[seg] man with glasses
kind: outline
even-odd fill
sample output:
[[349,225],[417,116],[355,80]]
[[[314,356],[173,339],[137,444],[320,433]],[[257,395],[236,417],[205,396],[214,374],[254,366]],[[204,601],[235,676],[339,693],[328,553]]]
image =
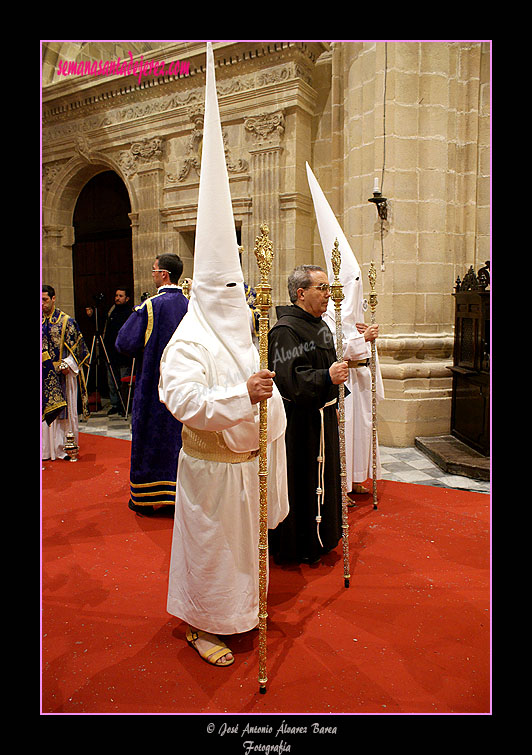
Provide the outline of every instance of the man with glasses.
[[342,535],[342,502],[337,411],[338,386],[348,378],[348,363],[337,362],[333,334],[322,318],[330,297],[330,289],[326,272],[319,266],[303,265],[296,268],[288,277],[288,291],[292,305],[277,307],[278,321],[269,332],[269,369],[275,372],[275,382],[283,399],[287,418],[286,445],[288,484],[290,511],[286,519],[270,532],[270,549],[276,562],[318,563],[323,555],[336,547]]
[[119,332],[116,341],[116,347],[119,352],[136,359],[135,388],[132,409],[132,436],[129,508],[140,514],[151,515],[158,507],[175,504],[177,461],[181,445],[181,424],[159,400],[158,390],[160,362],[163,351],[188,308],[188,301],[178,284],[184,265],[177,254],[163,254],[156,257],[152,267],[152,277],[158,292],[136,307]]

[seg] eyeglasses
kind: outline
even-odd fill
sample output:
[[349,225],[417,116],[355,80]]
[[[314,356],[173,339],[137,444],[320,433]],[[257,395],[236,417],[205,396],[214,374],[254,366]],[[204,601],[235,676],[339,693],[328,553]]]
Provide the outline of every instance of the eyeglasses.
[[163,269],[153,269],[152,267],[152,273],[159,272],[166,272],[170,274],[170,271]]
[[321,283],[323,284],[309,286],[309,288],[315,288],[322,292],[330,292],[330,285],[327,283]]

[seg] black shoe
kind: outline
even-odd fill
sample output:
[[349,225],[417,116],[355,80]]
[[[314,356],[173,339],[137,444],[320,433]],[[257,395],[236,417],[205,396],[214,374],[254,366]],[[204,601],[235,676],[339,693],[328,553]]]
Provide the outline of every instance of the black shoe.
[[107,416],[120,413],[118,407],[112,406],[107,412]]
[[321,562],[321,556],[313,556],[311,557],[305,557],[301,559],[301,562],[310,566],[314,566],[320,564]]

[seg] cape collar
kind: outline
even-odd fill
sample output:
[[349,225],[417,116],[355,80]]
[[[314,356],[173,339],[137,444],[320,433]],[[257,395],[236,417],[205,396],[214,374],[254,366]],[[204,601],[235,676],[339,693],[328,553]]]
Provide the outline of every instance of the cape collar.
[[181,287],[176,284],[167,284],[158,288],[157,291],[158,294],[162,292],[164,290],[170,289],[172,290],[177,289],[181,291]]
[[42,321],[43,325],[48,320],[52,325],[59,321],[64,313],[60,309],[56,308],[48,315],[42,315]]

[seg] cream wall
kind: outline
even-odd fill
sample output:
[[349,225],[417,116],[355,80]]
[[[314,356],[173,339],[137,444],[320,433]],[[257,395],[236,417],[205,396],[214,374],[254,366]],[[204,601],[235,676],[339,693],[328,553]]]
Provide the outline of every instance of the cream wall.
[[[321,58],[317,67],[318,99],[321,108],[313,123],[313,167],[362,267],[368,292],[367,274],[371,260],[376,263],[378,303],[376,318],[380,325],[379,352],[387,399],[378,406],[380,442],[394,446],[412,445],[415,437],[449,432],[452,352],[454,340],[454,281],[472,265],[478,270],[490,256],[489,43],[352,42],[332,44],[330,54]],[[381,224],[374,205],[368,202],[376,177],[388,201],[388,217]],[[314,232],[314,251],[319,256],[319,239]]]
[[[261,221],[269,224],[276,255],[272,281],[274,305],[287,302],[286,277],[295,265],[305,262],[324,263],[304,169],[308,160],[341,223],[366,277],[371,260],[377,265],[379,351],[386,395],[378,410],[380,443],[395,446],[412,446],[415,436],[448,433],[449,428],[454,309],[453,284],[472,265],[477,269],[490,257],[490,44],[486,42],[359,42],[265,43],[214,43],[217,83],[234,214],[242,235],[244,276],[253,285],[260,279],[252,251]],[[135,296],[151,288],[151,262],[160,251],[175,251],[185,259],[185,275],[192,275],[204,89],[205,45],[201,42],[124,43],[44,43],[43,48],[43,224],[42,257],[43,278],[54,283],[63,309],[73,311],[72,246],[74,239],[72,218],[77,196],[90,177],[103,170],[114,170],[123,180],[131,197]],[[189,60],[189,76],[137,79],[133,77],[58,77],[57,60],[128,57],[130,49],[135,60]],[[369,199],[375,177],[383,177],[382,189],[388,200],[388,219],[381,224]]]

